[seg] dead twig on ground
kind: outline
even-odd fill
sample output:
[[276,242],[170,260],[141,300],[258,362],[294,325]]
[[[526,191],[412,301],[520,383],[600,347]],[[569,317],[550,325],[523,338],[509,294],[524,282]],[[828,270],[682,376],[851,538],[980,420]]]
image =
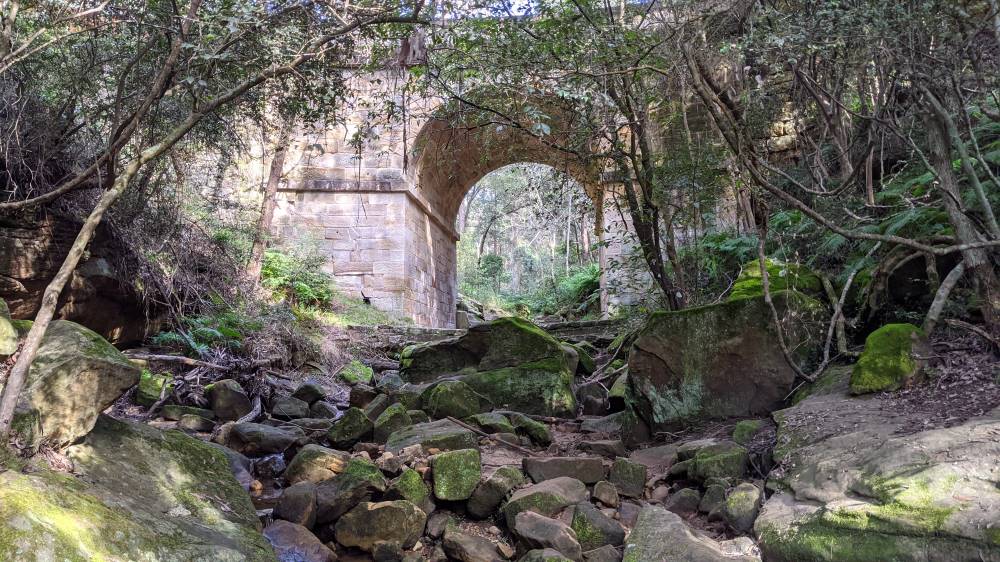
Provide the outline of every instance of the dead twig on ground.
[[174,362],[196,367],[204,367],[224,371],[230,371],[232,367],[207,362],[182,356],[172,355],[149,354],[139,353],[125,353],[130,360],[151,361]]
[[523,447],[508,442],[502,439],[497,438],[480,430],[453,417],[449,416],[445,419],[447,419],[466,429],[467,429],[481,436],[489,438],[504,446],[515,450],[529,456],[537,456],[537,453]]

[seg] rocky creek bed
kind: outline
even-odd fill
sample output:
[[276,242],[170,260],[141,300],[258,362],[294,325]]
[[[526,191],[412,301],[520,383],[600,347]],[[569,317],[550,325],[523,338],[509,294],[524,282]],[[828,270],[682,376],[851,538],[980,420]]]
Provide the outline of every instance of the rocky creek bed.
[[[278,390],[257,412],[253,398],[237,380],[221,379],[208,386],[203,407],[166,403],[149,422],[121,419],[131,403],[155,404],[170,381],[143,373],[93,332],[66,321],[52,325],[17,417],[21,447],[39,453],[30,460],[8,454],[0,458],[0,560],[279,560],[283,562],[378,561],[795,561],[1000,561],[1000,391],[995,354],[981,347],[946,359],[893,390],[857,395],[857,367],[833,366],[815,383],[799,388],[781,360],[759,299],[750,299],[654,317],[628,345],[629,363],[612,362],[623,342],[577,334],[563,342],[526,320],[502,319],[399,350],[398,360],[348,374],[349,385],[311,377]],[[794,318],[806,347],[811,304],[798,294],[778,297],[779,306],[806,311]],[[936,395],[952,414],[932,406]]]

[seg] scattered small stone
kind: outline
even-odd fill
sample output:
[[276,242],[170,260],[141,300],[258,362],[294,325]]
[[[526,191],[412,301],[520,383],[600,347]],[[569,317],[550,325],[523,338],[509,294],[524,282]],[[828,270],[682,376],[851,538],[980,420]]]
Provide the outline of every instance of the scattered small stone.
[[233,421],[241,418],[252,410],[251,401],[240,384],[233,379],[223,379],[209,385],[206,390],[212,410],[221,421]]
[[283,452],[291,446],[299,436],[288,430],[255,423],[240,423],[232,426],[229,432],[227,446],[247,456],[258,456]]
[[455,519],[450,513],[439,511],[429,515],[426,525],[426,535],[433,539],[441,538],[448,526],[455,524]]
[[305,481],[318,483],[331,478],[345,469],[351,457],[348,453],[331,449],[314,444],[308,444],[301,448],[289,464],[285,472],[285,479],[291,484]]
[[525,473],[536,483],[554,478],[566,476],[573,477],[587,484],[593,484],[606,478],[606,470],[602,459],[594,457],[525,457],[522,462],[522,467]]
[[160,413],[163,418],[169,420],[179,421],[182,415],[189,414],[196,415],[208,419],[214,419],[216,416],[212,410],[184,405],[169,404],[163,406]]
[[322,386],[317,381],[309,381],[307,380],[300,384],[294,391],[291,396],[297,399],[304,401],[308,404],[311,405],[325,398],[325,392]]
[[[613,519],[608,517],[589,502],[581,502],[574,507],[571,528],[575,533],[580,545],[583,550],[588,551],[607,545],[617,546],[623,544],[625,537],[625,531],[619,523]],[[569,555],[568,551],[563,553]]]
[[302,400],[292,397],[277,397],[272,405],[271,413],[274,418],[286,420],[309,417],[310,413],[310,408],[308,403]]
[[702,498],[698,490],[691,488],[682,488],[669,496],[664,503],[664,507],[671,512],[682,515],[686,515],[696,513]]
[[705,492],[698,506],[699,511],[706,514],[711,513],[720,507],[725,502],[727,487],[719,484],[714,484],[707,487]]
[[514,467],[501,467],[478,485],[466,505],[468,514],[474,518],[483,519],[493,515],[511,490],[524,484],[526,480],[522,472]]
[[375,421],[373,428],[375,442],[384,443],[392,433],[399,430],[412,425],[412,421],[406,409],[402,404],[397,403],[389,406],[381,413]]
[[618,549],[610,545],[606,545],[599,548],[589,551],[583,553],[583,558],[584,562],[620,562],[622,558]]
[[417,424],[430,422],[431,420],[428,414],[422,410],[416,409],[412,409],[407,411],[412,423]]
[[617,490],[613,484],[607,481],[600,481],[595,484],[593,494],[594,499],[609,507],[616,508],[619,506],[620,498]]
[[304,526],[282,520],[276,520],[262,532],[265,537],[271,544],[278,559],[283,561],[288,560],[294,560],[298,562],[329,562],[336,559],[336,555]]
[[646,466],[623,457],[619,457],[613,464],[610,471],[610,482],[614,484],[620,495],[635,498],[641,498],[644,492],[647,475],[647,471]]
[[525,550],[553,548],[568,558],[578,560],[582,558],[582,549],[575,532],[563,522],[543,516],[531,511],[523,511],[516,516],[512,532],[516,536],[520,548]]
[[568,506],[588,500],[588,493],[585,485],[579,480],[568,477],[560,477],[549,480],[515,491],[508,501],[501,510],[506,521],[508,528],[513,528],[516,516],[523,511],[532,511],[545,516],[552,516]]
[[728,495],[721,509],[722,518],[730,528],[737,532],[746,532],[752,528],[759,512],[762,499],[762,490],[752,483],[741,483]]
[[310,416],[316,418],[336,419],[339,416],[340,412],[336,405],[323,400],[319,400],[310,405]]
[[453,527],[445,530],[442,544],[445,552],[450,559],[462,562],[503,562],[494,544],[487,539],[465,533]]
[[415,505],[405,500],[373,503],[369,502],[360,503],[337,520],[335,527],[335,534],[337,542],[344,546],[355,547],[371,552],[376,542],[382,541],[396,542],[406,549],[413,547],[419,539],[424,530],[427,515]]
[[342,417],[334,423],[327,434],[327,438],[334,448],[346,449],[358,442],[370,438],[373,430],[373,424],[364,411],[356,407],[352,407],[345,411]]
[[368,419],[374,422],[391,404],[391,400],[389,396],[384,394],[379,394],[364,408],[364,412]]
[[595,441],[584,441],[580,443],[579,448],[590,453],[604,457],[614,458],[626,456],[627,452],[623,442],[620,440],[597,440]]
[[273,516],[277,519],[285,520],[302,526],[312,530],[316,519],[316,485],[310,482],[300,482],[285,489],[274,509]]

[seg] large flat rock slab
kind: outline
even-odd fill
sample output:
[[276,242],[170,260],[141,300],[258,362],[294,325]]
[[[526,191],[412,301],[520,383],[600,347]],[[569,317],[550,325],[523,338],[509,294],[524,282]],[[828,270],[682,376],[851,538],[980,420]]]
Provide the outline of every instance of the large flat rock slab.
[[273,562],[274,552],[258,528],[259,523],[249,497],[231,473],[228,459],[219,449],[177,431],[161,431],[145,425],[122,422],[103,416],[82,444],[71,447],[66,453],[76,466],[77,476],[43,470],[23,472],[9,460],[0,469],[0,560],[22,561],[83,560],[186,562],[193,560]]
[[920,431],[912,418],[924,415],[894,407],[887,397],[849,397],[846,383],[850,370],[833,370],[823,389],[794,406],[774,414],[779,425],[776,456],[782,463],[771,473],[770,488],[779,490],[768,499],[754,525],[765,559],[783,562],[821,560],[894,560],[901,561],[968,560],[1000,561],[1000,431],[1000,408],[951,426]]

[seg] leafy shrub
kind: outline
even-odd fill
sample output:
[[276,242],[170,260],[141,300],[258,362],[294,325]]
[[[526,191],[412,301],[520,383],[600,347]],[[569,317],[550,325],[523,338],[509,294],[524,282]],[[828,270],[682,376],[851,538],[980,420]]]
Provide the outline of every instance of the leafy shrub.
[[269,250],[265,252],[262,270],[262,285],[270,290],[277,296],[288,300],[294,305],[322,307],[328,306],[333,297],[332,278],[321,269],[322,256],[302,256],[290,254],[277,250]]
[[161,346],[177,348],[196,356],[204,356],[213,346],[233,350],[241,348],[246,334],[262,329],[262,322],[245,313],[230,309],[218,312],[183,318],[173,330],[161,332],[152,339],[153,343]]

